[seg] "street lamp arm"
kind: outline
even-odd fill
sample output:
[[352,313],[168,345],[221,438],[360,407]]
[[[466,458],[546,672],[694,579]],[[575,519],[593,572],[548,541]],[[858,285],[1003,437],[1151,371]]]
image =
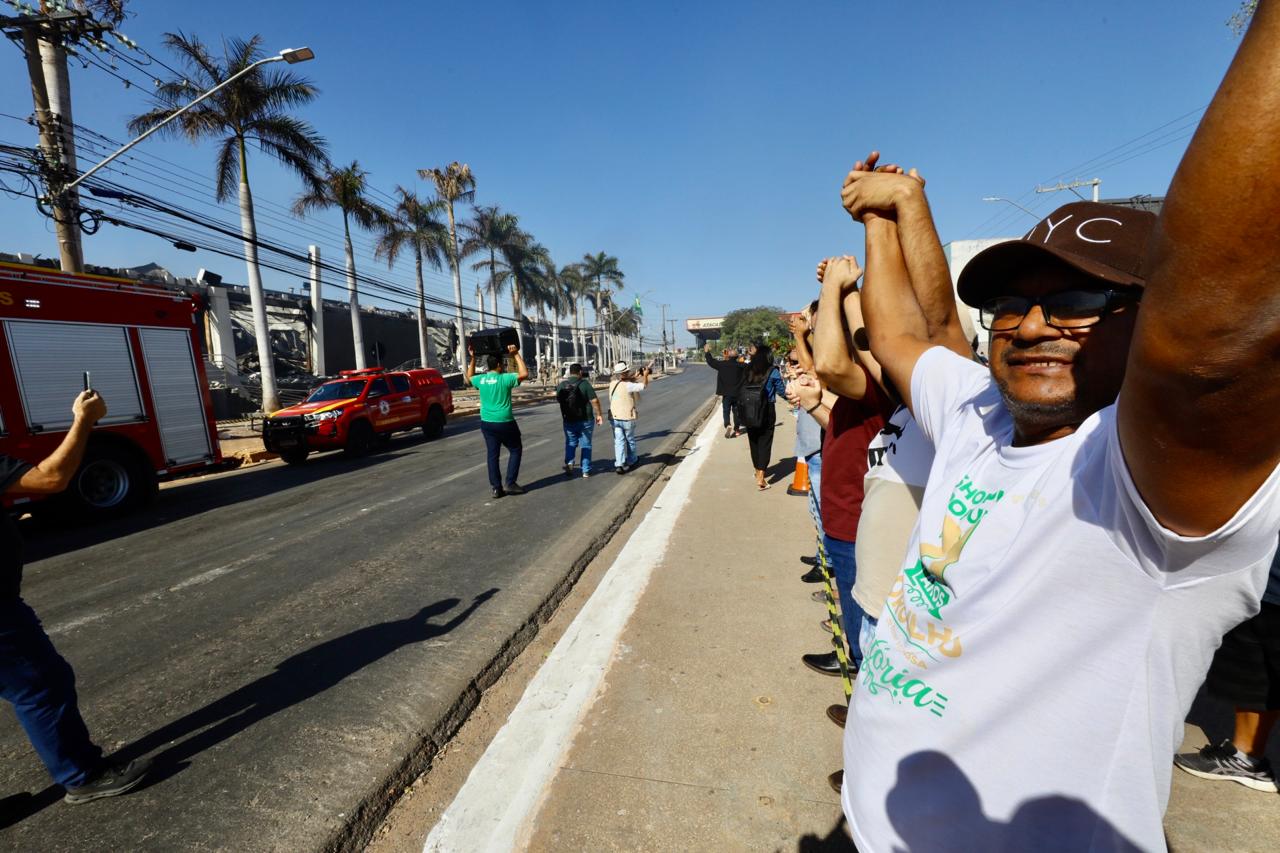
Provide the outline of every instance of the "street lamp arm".
[[269,57],[253,62],[153,126],[136,138],[124,145],[82,174],[63,188],[61,195],[68,194],[89,177],[184,113],[213,95],[237,79],[265,64],[280,61],[296,62],[311,58],[305,54],[309,49],[303,49],[282,51],[279,55]]
[[1007,203],[1017,208],[1030,216],[1037,221],[1041,218],[1020,204],[1004,197],[993,197],[985,197],[981,200],[988,202],[994,202],[999,201]]

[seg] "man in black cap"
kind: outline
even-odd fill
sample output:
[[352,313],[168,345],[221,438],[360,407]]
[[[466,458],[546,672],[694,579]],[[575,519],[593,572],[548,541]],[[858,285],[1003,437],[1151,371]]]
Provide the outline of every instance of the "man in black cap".
[[908,175],[855,171],[845,180],[842,203],[867,229],[867,264],[862,303],[872,350],[936,451],[913,539],[864,660],[845,735],[844,805],[859,849],[1161,849],[1173,754],[1184,734],[1183,722],[1223,633],[1258,610],[1280,527],[1280,383],[1274,382],[1280,356],[1280,147],[1280,7],[1264,0],[1171,185],[1161,217],[1123,207],[1077,202],[1056,210],[1021,239],[987,249],[964,268],[957,289],[990,332],[990,369],[930,342],[936,325],[949,323],[939,284],[916,274],[913,249],[929,220],[921,182]]

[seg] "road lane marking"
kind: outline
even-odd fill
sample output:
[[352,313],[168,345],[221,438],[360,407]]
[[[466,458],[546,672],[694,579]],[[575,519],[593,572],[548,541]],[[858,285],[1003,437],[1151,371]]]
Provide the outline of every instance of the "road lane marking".
[[[400,495],[370,504],[342,517],[331,519],[299,531],[295,535],[277,540],[273,537],[267,541],[274,543],[271,548],[194,575],[163,589],[150,591],[120,605],[93,612],[58,623],[46,629],[50,636],[65,634],[78,628],[158,602],[169,594],[182,592],[193,587],[200,586],[251,565],[266,565],[279,553],[293,547],[301,541],[363,519],[364,514],[398,503],[486,468],[487,460],[425,483],[413,493]],[[549,443],[551,438],[534,441],[523,446],[527,449]]]
[[529,685],[520,700],[426,840],[423,853],[452,853],[456,851],[505,851],[521,848],[522,836],[537,813],[543,797],[570,748],[574,736],[618,648],[622,633],[654,571],[663,559],[669,539],[690,496],[692,486],[719,428],[717,419],[711,417],[698,434],[690,454],[677,466],[659,499],[636,528],[601,581]]

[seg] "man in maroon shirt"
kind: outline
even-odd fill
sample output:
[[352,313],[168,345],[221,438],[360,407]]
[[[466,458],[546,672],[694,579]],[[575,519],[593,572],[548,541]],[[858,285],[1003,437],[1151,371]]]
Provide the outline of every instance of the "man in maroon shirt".
[[[830,259],[819,265],[818,274],[822,288],[814,335],[813,356],[818,378],[839,397],[829,411],[821,406],[812,413],[826,431],[822,449],[823,465],[820,498],[824,550],[834,571],[841,612],[841,623],[856,669],[861,663],[861,651],[857,641],[862,612],[851,594],[857,574],[854,554],[869,444],[884,426],[894,407],[879,386],[879,368],[868,352],[856,283],[861,273],[856,260],[849,256]],[[824,674],[840,674],[836,652],[803,655],[804,664]]]

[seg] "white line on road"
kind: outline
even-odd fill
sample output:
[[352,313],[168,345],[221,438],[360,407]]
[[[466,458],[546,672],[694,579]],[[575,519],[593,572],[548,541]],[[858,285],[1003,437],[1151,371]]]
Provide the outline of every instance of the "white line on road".
[[[293,536],[272,540],[273,544],[271,548],[197,574],[180,581],[164,589],[148,592],[118,606],[89,613],[48,627],[47,634],[54,636],[157,602],[167,595],[205,584],[251,565],[268,565],[275,555],[292,548],[300,541],[362,519],[364,514],[406,500],[414,495],[400,495],[370,504],[348,515],[326,521],[317,526],[296,530]],[[419,492],[441,486],[487,467],[487,461],[473,465],[423,484]],[[549,443],[551,438],[530,442],[523,447],[528,449]]]
[[573,740],[574,735],[612,659],[623,632],[655,568],[663,558],[669,538],[689,498],[691,489],[718,426],[713,417],[699,433],[691,453],[676,469],[655,505],[638,525],[596,589],[543,664],[508,719],[470,773],[468,779],[427,838],[423,853],[466,851],[506,851],[516,849]]

